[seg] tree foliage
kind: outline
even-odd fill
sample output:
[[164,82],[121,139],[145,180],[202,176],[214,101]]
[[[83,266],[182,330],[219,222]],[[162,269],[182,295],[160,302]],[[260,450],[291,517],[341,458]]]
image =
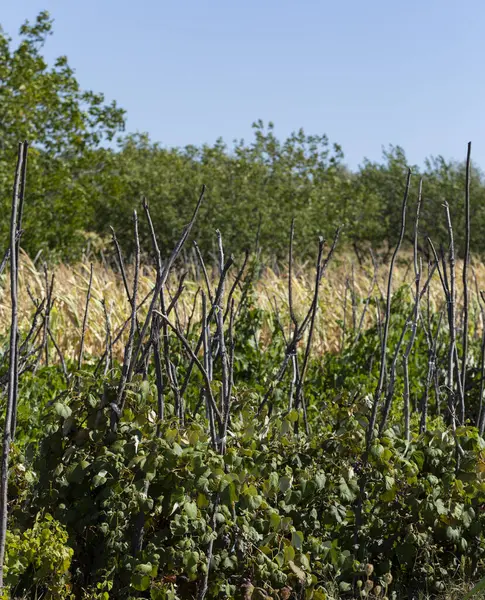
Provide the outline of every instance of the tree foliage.
[[[98,192],[92,176],[103,167],[107,150],[98,151],[103,142],[111,141],[124,126],[124,113],[114,102],[106,106],[103,94],[82,90],[66,57],[61,55],[50,68],[42,55],[42,49],[52,31],[53,23],[47,12],[41,12],[33,24],[26,21],[20,29],[20,42],[15,48],[11,39],[0,28],[0,187],[3,203],[9,202],[11,192],[11,177],[19,140],[26,140],[32,144],[29,163],[28,201],[33,210],[29,211],[25,224],[27,250],[34,252],[44,248],[66,257],[74,256],[79,249],[84,231],[92,227],[93,201]],[[5,241],[7,225],[4,219],[0,225],[1,238]]]
[[[15,47],[6,33],[0,31],[0,189],[5,203],[9,200],[17,141],[26,139],[33,144],[29,163],[28,202],[32,208],[25,221],[24,247],[32,256],[42,249],[47,256],[70,260],[78,258],[86,244],[86,234],[98,236],[99,246],[109,252],[109,225],[113,226],[128,253],[132,250],[131,212],[146,196],[164,252],[170,249],[187,221],[194,197],[203,182],[208,188],[208,203],[204,207],[195,233],[204,252],[213,252],[214,229],[224,228],[227,250],[237,254],[258,244],[264,253],[278,259],[286,256],[287,236],[291,220],[295,217],[298,234],[294,248],[304,258],[314,251],[308,240],[323,232],[329,239],[338,225],[343,227],[343,240],[361,256],[370,247],[387,254],[399,228],[399,214],[408,163],[404,150],[397,145],[384,150],[381,162],[365,160],[354,172],[346,167],[342,148],[323,135],[309,135],[300,129],[281,141],[276,135],[273,123],[254,122],[252,140],[227,144],[221,139],[210,145],[169,148],[150,140],[148,133],[117,136],[124,128],[124,112],[114,103],[106,104],[103,95],[82,89],[64,55],[49,66],[41,53],[54,26],[47,12],[40,13],[33,24],[26,22],[20,29],[20,43]],[[423,177],[422,231],[438,244],[446,244],[448,237],[442,204],[446,200],[450,206],[458,250],[463,246],[464,196],[464,164],[432,156],[421,169],[413,165],[412,201],[416,201],[419,178]],[[471,209],[473,224],[478,229],[485,225],[485,182],[480,171],[474,166],[471,187]],[[485,253],[485,241],[475,235],[472,251]],[[0,238],[6,246],[7,223],[0,224]],[[149,234],[147,227],[140,232],[145,240]],[[412,239],[411,228],[406,239]]]

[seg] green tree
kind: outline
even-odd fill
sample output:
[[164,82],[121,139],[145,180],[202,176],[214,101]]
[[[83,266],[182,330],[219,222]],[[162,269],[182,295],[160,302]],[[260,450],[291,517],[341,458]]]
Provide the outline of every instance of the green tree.
[[[354,178],[355,198],[362,200],[357,202],[362,208],[362,213],[356,221],[358,225],[349,237],[358,245],[372,244],[375,249],[381,249],[384,255],[388,255],[399,235],[400,223],[400,215],[407,170],[411,167],[412,177],[408,205],[408,214],[405,241],[408,245],[413,243],[414,229],[414,219],[420,179],[422,179],[422,199],[419,246],[427,255],[430,250],[425,238],[430,237],[438,248],[442,246],[447,249],[449,237],[443,204],[445,201],[449,204],[452,221],[456,254],[462,255],[464,248],[465,226],[465,162],[447,161],[441,156],[428,158],[425,162],[424,169],[409,165],[404,150],[400,147],[391,146],[383,152],[383,161],[373,162],[366,160]],[[476,165],[472,164],[471,173],[470,197],[472,230],[479,231],[485,224],[485,184],[483,175]],[[485,245],[479,236],[472,236],[472,251],[482,254],[485,250]]]
[[[17,145],[20,140],[28,140],[32,145],[29,158],[27,207],[25,214],[25,233],[22,245],[31,253],[43,248],[48,251],[61,249],[61,256],[73,256],[79,252],[83,230],[89,227],[92,216],[92,198],[99,188],[93,187],[93,177],[103,166],[111,153],[102,147],[102,143],[112,141],[118,132],[124,130],[124,112],[114,102],[106,105],[102,94],[82,90],[65,56],[59,57],[51,67],[47,63],[40,52],[52,31],[53,22],[47,12],[41,12],[33,24],[26,21],[20,29],[20,42],[15,48],[12,39],[0,28],[0,190],[4,203],[9,201]],[[4,220],[0,226],[0,238],[5,241],[7,224]]]
[[[167,255],[190,215],[202,183],[207,186],[207,196],[193,232],[206,257],[216,252],[215,229],[221,229],[227,251],[238,255],[257,243],[265,254],[277,259],[286,258],[290,220],[296,219],[295,254],[301,259],[311,258],[315,251],[317,234],[331,239],[337,226],[344,226],[340,247],[351,244],[360,258],[369,246],[387,256],[399,234],[401,206],[408,164],[404,150],[396,145],[385,150],[381,161],[365,161],[354,173],[345,166],[341,146],[330,143],[326,135],[308,135],[301,129],[282,140],[277,137],[272,123],[255,122],[251,141],[239,140],[228,146],[221,138],[215,144],[171,149],[151,141],[148,134],[116,137],[124,128],[124,112],[114,103],[106,104],[103,95],[82,90],[64,55],[48,66],[41,52],[52,30],[52,19],[43,11],[32,25],[27,21],[21,28],[18,46],[0,29],[0,191],[5,210],[9,201],[18,141],[26,139],[32,144],[29,159],[27,197],[22,246],[32,255],[42,249],[47,256],[71,260],[79,257],[89,232],[108,240],[109,226],[113,225],[128,255],[134,248],[130,215],[143,196],[148,199],[162,252]],[[424,178],[420,247],[425,248],[427,234],[439,245],[447,245],[448,235],[442,204],[445,199],[449,204],[453,222],[457,253],[463,248],[465,164],[431,157],[421,171],[414,165],[409,205],[410,218],[414,213],[420,176]],[[472,231],[485,227],[485,180],[475,165],[472,170],[471,197]],[[150,248],[149,230],[143,218],[139,220],[143,247]],[[0,223],[0,250],[7,244],[8,219]],[[472,251],[485,253],[485,243],[475,234]],[[406,244],[413,241],[412,217],[406,229]]]
[[[143,196],[147,197],[163,252],[168,252],[179,235],[191,211],[199,189],[203,183],[207,185],[207,199],[201,211],[193,233],[206,256],[215,250],[215,229],[222,230],[227,251],[240,254],[247,248],[254,249],[257,236],[263,251],[278,258],[286,257],[291,219],[296,218],[297,231],[296,250],[301,257],[312,256],[317,246],[311,242],[321,233],[331,237],[336,226],[349,221],[351,178],[343,163],[343,153],[338,145],[331,147],[326,136],[310,136],[300,130],[281,142],[276,136],[271,122],[267,127],[260,121],[253,125],[254,137],[251,142],[237,141],[230,148],[220,139],[213,145],[189,146],[182,149],[164,148],[150,141],[148,135],[127,136],[120,147],[109,182],[105,177],[103,201],[98,203],[96,223],[101,227],[113,224],[128,253],[133,244],[129,215]],[[149,238],[146,226],[142,223],[140,229],[142,237]]]

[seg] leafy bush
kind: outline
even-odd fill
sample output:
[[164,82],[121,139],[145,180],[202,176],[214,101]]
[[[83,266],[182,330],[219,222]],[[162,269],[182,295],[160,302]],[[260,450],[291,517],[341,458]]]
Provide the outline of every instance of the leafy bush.
[[[427,432],[403,441],[399,402],[383,435],[373,443],[367,462],[362,460],[369,409],[367,398],[375,386],[377,365],[371,359],[379,338],[375,327],[363,332],[357,344],[349,344],[343,354],[311,359],[306,389],[310,436],[301,435],[302,413],[284,410],[286,399],[275,392],[273,414],[254,420],[264,389],[264,374],[276,370],[284,346],[277,336],[267,353],[254,342],[264,326],[277,327],[272,317],[254,309],[249,292],[246,308],[242,309],[234,363],[236,404],[230,419],[231,441],[224,456],[212,447],[204,416],[198,413],[182,426],[170,402],[159,435],[153,408],[156,397],[155,377],[150,367],[147,381],[137,376],[131,385],[122,423],[115,435],[109,428],[109,403],[99,401],[112,393],[111,378],[116,378],[116,371],[105,381],[93,375],[93,366],[86,364],[77,388],[60,394],[65,385],[57,367],[49,367],[22,381],[20,416],[29,404],[50,398],[50,403],[23,422],[16,448],[17,456],[11,476],[12,519],[26,527],[30,537],[15,536],[9,552],[9,566],[8,580],[19,587],[34,567],[41,587],[53,576],[48,592],[71,594],[76,598],[194,598],[205,576],[212,541],[208,597],[261,598],[327,598],[336,584],[342,597],[351,597],[355,590],[383,590],[381,594],[426,587],[432,593],[441,591],[454,576],[471,577],[481,568],[485,529],[484,442],[473,427],[458,428],[457,435],[465,456],[457,469],[455,439],[440,416],[431,417]],[[404,290],[396,294],[389,347],[391,355],[411,306]],[[427,357],[424,340],[418,339],[411,373],[419,396]],[[202,382],[196,373],[187,391],[187,409],[196,407]],[[44,535],[50,540],[31,566],[32,549]],[[358,498],[363,497],[361,524],[356,538]],[[173,339],[173,360],[182,351]],[[55,520],[38,520],[48,510]],[[49,564],[57,564],[55,573],[45,570]],[[50,546],[54,532],[59,545]],[[183,358],[180,354],[178,369],[183,370]],[[365,480],[365,496],[359,493]]]
[[[363,546],[355,548],[355,513],[365,436],[360,424],[366,407],[325,411],[325,426],[315,422],[316,430],[308,440],[291,433],[298,413],[272,419],[268,430],[261,436],[248,405],[233,419],[232,427],[234,441],[223,458],[211,448],[207,433],[197,420],[183,429],[173,419],[165,424],[161,438],[155,437],[155,425],[135,405],[127,411],[126,421],[115,438],[102,427],[90,427],[96,410],[80,408],[59,422],[59,429],[45,439],[37,467],[38,481],[34,489],[34,512],[47,506],[67,529],[74,554],[72,568],[73,590],[93,590],[107,580],[112,581],[114,598],[132,598],[134,590],[150,592],[152,598],[193,597],[206,570],[207,548],[214,539],[209,597],[234,596],[243,588],[262,589],[268,595],[305,588],[307,597],[325,598],[325,581],[338,580],[342,592],[353,588],[355,577],[360,573],[359,556],[373,564],[373,585],[382,585],[389,572],[394,577],[394,588],[425,585],[438,591],[458,571],[464,576],[472,574],[481,560],[485,529],[485,483],[480,473],[485,454],[485,445],[473,429],[459,430],[460,441],[468,456],[455,475],[454,440],[439,424],[407,446],[392,427],[371,449],[370,461],[365,467],[367,497],[364,504]],[[138,534],[144,540],[137,550]]]
[[24,531],[7,531],[7,551],[5,563],[6,574],[5,583],[9,588],[11,597],[42,597],[53,600],[69,599],[73,597],[71,591],[69,572],[73,551],[67,544],[68,536],[65,528],[48,513],[38,513],[31,528]]

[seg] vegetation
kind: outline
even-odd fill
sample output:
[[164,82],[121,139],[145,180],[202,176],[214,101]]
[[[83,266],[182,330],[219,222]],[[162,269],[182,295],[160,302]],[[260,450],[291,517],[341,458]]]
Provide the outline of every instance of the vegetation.
[[[162,253],[172,248],[191,208],[192,191],[207,183],[207,202],[202,208],[194,231],[201,250],[208,256],[216,254],[213,233],[216,228],[224,229],[226,251],[239,255],[258,246],[264,254],[281,259],[286,257],[288,223],[295,217],[296,230],[295,249],[301,259],[316,258],[315,249],[306,241],[322,233],[330,238],[337,226],[343,226],[341,242],[363,259],[369,246],[386,256],[399,231],[401,186],[408,166],[404,151],[397,146],[386,149],[381,163],[365,161],[355,173],[346,168],[342,148],[323,135],[309,135],[300,129],[285,140],[277,139],[273,125],[256,122],[252,141],[239,140],[228,146],[220,139],[213,145],[168,148],[151,141],[147,134],[123,135],[124,113],[116,104],[106,105],[102,94],[82,90],[66,57],[60,57],[51,68],[42,57],[42,48],[53,28],[48,13],[41,13],[33,24],[26,23],[21,29],[21,41],[17,47],[0,30],[0,122],[2,142],[0,149],[0,192],[7,215],[11,184],[9,176],[14,167],[17,140],[26,139],[32,143],[27,188],[32,212],[25,217],[24,247],[32,257],[42,250],[45,258],[71,260],[80,258],[87,242],[99,252],[110,253],[109,226],[113,226],[128,255],[135,251],[130,223],[132,211],[144,196],[150,201],[153,222],[159,236]],[[420,227],[438,243],[447,241],[446,225],[435,223],[443,201],[447,200],[456,229],[457,248],[462,249],[463,213],[459,204],[465,176],[465,165],[431,157],[421,174],[426,181]],[[485,180],[477,168],[472,166],[471,191],[471,211],[476,229],[485,227]],[[151,235],[144,221],[140,225],[140,240],[145,248]],[[485,248],[482,236],[474,236],[472,251],[483,254]],[[8,229],[6,222],[0,225],[0,238],[7,247]],[[419,176],[415,177],[411,197],[415,201]],[[406,229],[405,244],[412,242],[412,232]],[[415,165],[412,173],[420,174]]]
[[[336,231],[332,244],[319,240],[315,268],[306,265],[307,293],[297,293],[294,256],[295,223],[290,229],[285,302],[261,302],[263,264],[258,254],[241,259],[227,258],[221,233],[216,234],[217,266],[208,271],[201,252],[197,250],[199,278],[187,283],[183,251],[204,201],[204,188],[188,225],[163,262],[148,203],[140,205],[151,238],[146,253],[154,257],[155,269],[142,269],[139,215],[133,212],[134,263],[128,271],[114,235],[119,271],[115,299],[124,291],[128,319],[115,330],[105,297],[92,297],[98,271],[86,272],[83,311],[69,345],[57,343],[55,280],[45,268],[42,287],[19,286],[19,250],[24,204],[27,144],[20,144],[12,205],[9,286],[10,328],[5,330],[1,382],[7,392],[3,442],[2,483],[2,516],[8,519],[0,543],[6,551],[2,570],[4,598],[199,598],[289,599],[439,597],[452,597],[457,581],[469,582],[483,575],[485,461],[483,388],[485,364],[484,304],[465,255],[463,285],[458,286],[452,223],[445,205],[450,245],[425,266],[418,249],[423,241],[417,218],[410,283],[400,268],[401,286],[392,293],[399,243],[380,289],[381,277],[374,271],[361,295],[353,272],[344,287],[342,316],[335,351],[319,352],[328,305],[336,302],[324,283],[340,237]],[[16,333],[22,294],[30,296],[31,316]],[[103,346],[88,341],[101,331],[95,305],[103,307]],[[402,205],[401,240],[403,236],[410,188],[410,173]],[[123,351],[114,348],[119,334]]]
[[[376,270],[370,258],[360,267],[352,253],[338,253],[329,264],[324,278],[321,282],[321,301],[316,318],[312,345],[314,353],[319,356],[329,352],[340,352],[342,347],[342,328],[344,319],[346,328],[358,327],[360,303],[373,285],[372,303],[365,313],[363,327],[372,326],[375,322],[375,296],[382,297],[387,283],[387,268],[385,264],[376,264]],[[39,259],[36,264],[25,254],[21,254],[19,268],[19,321],[22,330],[29,330],[34,305],[29,292],[36,298],[44,298],[54,276],[54,304],[50,317],[50,328],[66,360],[73,362],[77,360],[91,266],[89,258],[84,262],[72,265],[56,264],[46,268]],[[119,269],[94,261],[90,292],[89,327],[84,336],[84,354],[89,357],[98,357],[105,351],[106,337],[104,304],[109,316],[110,324],[115,339],[130,316],[130,308]],[[265,349],[271,344],[273,333],[271,313],[277,310],[283,323],[289,319],[288,296],[288,264],[276,266],[258,261],[258,277],[253,280],[253,305],[262,316],[261,343]],[[199,263],[178,263],[167,284],[167,292],[173,296],[178,286],[180,276],[185,272],[184,291],[178,301],[178,318],[184,329],[188,326],[193,307],[203,277]],[[314,275],[308,263],[293,264],[292,275],[293,304],[296,312],[301,314],[310,301],[314,284]],[[473,338],[479,339],[483,323],[476,290],[485,289],[485,269],[482,262],[473,259],[470,271],[473,300],[470,306]],[[0,275],[0,282],[4,291],[0,307],[0,331],[8,331],[10,324],[9,274],[5,272]],[[410,285],[412,254],[404,253],[394,270],[394,284],[397,288]],[[139,294],[142,299],[152,290],[155,273],[153,266],[144,263],[139,278]],[[442,288],[438,276],[430,281],[430,302],[433,311],[438,309],[442,301]],[[127,335],[126,326],[118,340],[113,340],[113,356],[121,362]],[[218,269],[207,266],[208,277],[213,287],[217,285]],[[133,279],[133,265],[125,265],[128,280]],[[200,319],[200,303],[196,303],[193,319]],[[241,291],[238,286],[233,293],[236,302],[241,299]],[[147,303],[139,308],[140,317],[146,317]],[[236,268],[242,266],[243,257],[236,257]],[[456,305],[462,310],[463,300],[459,294]],[[457,261],[457,271],[461,272],[463,265],[462,261]],[[228,277],[232,285],[235,274],[230,272]]]
[[[0,362],[2,453],[0,485],[0,593],[2,598],[89,599],[164,599],[319,600],[343,598],[460,598],[485,572],[485,297],[481,291],[484,269],[469,251],[483,252],[481,237],[470,235],[482,225],[484,185],[468,154],[464,166],[430,160],[421,181],[418,169],[407,170],[404,153],[396,147],[386,154],[384,165],[366,163],[354,174],[344,167],[341,149],[324,138],[297,133],[282,143],[258,122],[253,144],[164,150],[144,136],[120,137],[117,149],[103,147],[123,129],[123,112],[93,93],[81,91],[64,57],[50,70],[39,53],[52,25],[44,12],[33,25],[25,24],[18,49],[1,33],[1,122],[6,131],[0,150],[0,187],[12,200],[3,212],[12,218],[1,225],[7,250],[1,263]],[[39,267],[41,249],[47,257],[83,262]],[[32,146],[16,143],[18,135],[36,140]],[[50,229],[45,223],[62,213]]]

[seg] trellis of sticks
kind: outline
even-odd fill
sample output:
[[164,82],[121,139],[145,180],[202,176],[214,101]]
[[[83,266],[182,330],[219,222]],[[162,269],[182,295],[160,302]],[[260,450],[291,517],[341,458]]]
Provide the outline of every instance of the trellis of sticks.
[[[133,280],[129,282],[121,247],[113,229],[111,234],[131,315],[117,331],[112,330],[108,311],[104,302],[105,331],[105,350],[95,368],[95,374],[111,372],[113,365],[113,345],[125,336],[124,356],[114,399],[108,402],[100,401],[99,412],[109,411],[109,430],[116,434],[125,408],[127,391],[136,373],[147,377],[149,362],[153,361],[157,394],[157,436],[161,436],[167,400],[173,402],[174,412],[182,427],[199,411],[204,410],[212,446],[223,455],[226,450],[234,396],[236,327],[251,284],[248,252],[229,286],[229,276],[235,264],[233,257],[226,257],[221,232],[217,231],[218,280],[211,284],[203,256],[195,242],[194,249],[202,276],[202,284],[194,297],[192,311],[184,332],[176,306],[184,291],[185,272],[180,275],[177,289],[171,295],[167,288],[167,281],[189,238],[206,192],[203,186],[191,217],[169,257],[163,260],[148,203],[143,199],[142,206],[149,228],[157,275],[151,290],[143,299],[139,294],[140,248],[137,211],[133,211],[133,230],[135,245]],[[454,238],[449,206],[443,205],[449,236],[448,250],[436,249],[428,237],[433,260],[428,262],[426,275],[418,248],[419,226],[423,181],[420,182],[414,225],[413,265],[414,273],[413,305],[391,357],[389,351],[393,274],[405,232],[412,173],[408,172],[403,196],[400,233],[390,261],[382,316],[381,302],[377,302],[377,325],[380,336],[379,374],[369,415],[363,461],[366,465],[373,442],[384,433],[395,396],[396,371],[399,363],[403,368],[404,391],[402,395],[403,435],[408,442],[411,436],[409,362],[419,327],[424,333],[428,349],[428,367],[424,377],[424,391],[418,407],[420,414],[418,434],[425,432],[430,409],[441,412],[443,389],[448,421],[455,437],[458,465],[463,452],[456,435],[457,427],[467,422],[467,373],[470,294],[469,288],[470,240],[470,163],[471,147],[469,143],[466,164],[466,184],[464,198],[466,237],[462,277],[463,301],[461,356],[457,344],[457,280]],[[11,323],[7,374],[0,379],[0,384],[7,392],[2,448],[0,490],[0,590],[3,586],[3,569],[8,511],[8,480],[10,447],[15,438],[19,377],[27,371],[36,371],[41,363],[48,365],[51,344],[57,354],[65,380],[66,394],[72,389],[79,390],[84,356],[84,339],[88,328],[93,270],[91,266],[76,369],[69,369],[49,325],[54,302],[54,279],[44,267],[45,297],[39,300],[27,289],[35,308],[30,328],[26,333],[18,331],[18,265],[24,207],[28,143],[19,144],[11,210],[10,244],[0,264],[0,273],[10,264]],[[256,416],[271,416],[276,409],[301,411],[305,435],[311,436],[305,396],[305,381],[311,357],[312,343],[320,300],[320,284],[337,246],[340,234],[338,229],[325,257],[325,240],[318,239],[312,298],[303,318],[297,318],[293,304],[292,276],[294,265],[293,248],[295,229],[292,221],[289,238],[288,300],[290,323],[287,329],[276,309],[275,318],[285,343],[285,350],[275,375],[268,375]],[[341,351],[347,339],[347,294],[350,290],[352,310],[353,347],[362,335],[364,318],[369,309],[376,284],[377,266],[373,256],[374,275],[359,319],[355,299],[354,272],[346,285]],[[430,282],[437,271],[443,289],[446,311],[441,311],[437,324],[432,322],[429,301]],[[483,402],[485,363],[485,330],[481,345],[480,378],[480,404],[475,423],[482,437],[485,429],[485,407]],[[193,370],[199,371],[203,383],[195,407],[186,401]],[[360,495],[356,510],[356,542],[362,525],[362,502],[367,481],[361,476]],[[274,393],[287,377],[289,381],[286,406],[275,407]],[[184,349],[185,369],[177,369],[173,351],[175,342]],[[205,578],[198,597],[202,600],[207,592],[212,545],[211,541]],[[448,327],[447,348],[438,346],[445,315]],[[446,381],[439,381],[439,356],[446,356]],[[219,393],[214,394],[215,365],[220,373]],[[140,550],[142,542],[141,525],[132,551]],[[477,289],[480,309],[485,316],[485,296]],[[202,309],[199,324],[192,323],[198,302]],[[213,500],[215,513],[219,501],[217,494]],[[139,309],[148,306],[142,319]],[[236,289],[241,292],[236,303]],[[430,408],[432,392],[435,400]]]

